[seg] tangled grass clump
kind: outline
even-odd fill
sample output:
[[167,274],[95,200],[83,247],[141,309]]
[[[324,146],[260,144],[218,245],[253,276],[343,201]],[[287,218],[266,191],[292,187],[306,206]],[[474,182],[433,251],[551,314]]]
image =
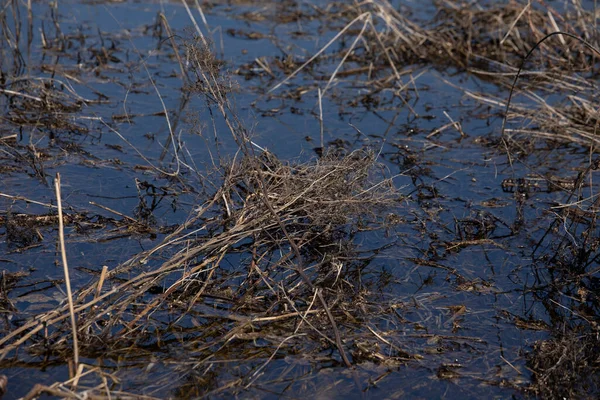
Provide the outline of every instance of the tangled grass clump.
[[[141,253],[107,273],[107,284],[95,282],[80,290],[75,297],[80,354],[84,357],[120,360],[135,359],[143,348],[153,348],[164,362],[186,364],[193,353],[197,368],[241,357],[251,373],[260,366],[254,360],[282,353],[320,354],[329,347],[345,352],[355,341],[365,341],[360,328],[369,317],[367,307],[359,306],[364,291],[360,282],[361,263],[357,263],[355,233],[384,223],[377,211],[393,204],[398,196],[389,178],[384,178],[372,152],[356,151],[348,154],[326,153],[322,158],[301,164],[285,164],[268,152],[246,155],[224,167],[222,185],[179,229],[149,251]],[[30,355],[50,354],[59,359],[69,359],[72,348],[67,306],[35,318],[0,341],[3,357],[9,357],[26,342]],[[406,359],[409,355],[397,348],[397,355],[380,355],[379,360]],[[247,384],[253,377],[250,372],[238,385]],[[37,334],[44,327],[49,331],[42,337]],[[342,343],[338,329],[344,331]],[[324,342],[313,340],[320,335]]]

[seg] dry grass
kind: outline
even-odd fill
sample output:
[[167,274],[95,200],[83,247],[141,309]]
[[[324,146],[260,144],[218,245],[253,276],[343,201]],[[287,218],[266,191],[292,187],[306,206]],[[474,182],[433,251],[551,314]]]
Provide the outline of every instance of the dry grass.
[[[286,352],[297,346],[318,355],[322,350],[321,346],[313,347],[316,336],[336,347],[327,313],[345,326],[370,318],[368,314],[348,305],[360,301],[362,294],[357,283],[360,273],[354,260],[356,249],[351,239],[356,232],[374,227],[371,223],[377,223],[376,211],[393,201],[396,194],[389,181],[373,181],[379,173],[374,164],[374,155],[358,151],[345,155],[328,154],[312,164],[284,165],[268,152],[255,157],[245,157],[224,168],[224,183],[211,200],[199,206],[196,214],[179,229],[150,251],[138,255],[108,273],[104,290],[96,297],[96,282],[78,291],[74,298],[81,357],[126,358],[139,356],[136,344],[167,340],[170,332],[186,332],[180,350],[195,359],[195,368],[203,368],[240,356],[250,363],[257,356],[253,342],[258,340],[270,343],[260,354]],[[14,350],[26,342],[31,355],[50,352],[62,358],[71,354],[71,334],[67,322],[68,310],[66,306],[36,318],[0,340],[3,358],[14,354]],[[351,348],[356,337],[365,337],[356,331],[341,328],[345,348]],[[384,360],[404,360],[409,355],[397,349],[395,356],[385,355]],[[241,387],[251,384],[259,369],[234,385]],[[301,250],[302,265],[291,249],[290,240]],[[327,301],[329,309],[314,300],[319,292]],[[308,282],[302,280],[298,268],[309,278]],[[171,362],[189,362],[170,357]],[[265,179],[264,191],[260,179]],[[50,328],[42,337],[38,334]]]
[[[293,87],[294,79],[310,62],[317,69],[321,60],[326,68],[331,59],[339,60],[335,70],[320,78],[341,88],[346,80],[351,88],[362,79],[361,96],[348,101],[344,106],[364,105],[382,109],[393,107],[394,102],[386,99],[390,94],[408,109],[407,98],[419,95],[414,86],[413,65],[421,65],[466,72],[500,88],[513,91],[510,105],[505,91],[500,96],[464,90],[466,96],[496,111],[496,115],[504,118],[500,140],[493,141],[497,151],[505,153],[511,167],[518,162],[527,172],[526,176],[517,175],[503,181],[503,188],[514,193],[520,221],[529,196],[537,191],[561,194],[561,202],[546,211],[556,217],[549,226],[538,226],[543,234],[535,239],[532,254],[535,283],[525,290],[540,300],[551,316],[556,338],[551,341],[538,343],[528,357],[536,381],[529,390],[544,397],[560,394],[565,397],[585,396],[586,390],[598,393],[593,382],[598,378],[597,347],[589,339],[598,335],[599,298],[596,265],[599,258],[598,197],[595,191],[594,174],[598,167],[597,159],[599,114],[596,98],[598,46],[595,11],[565,3],[556,5],[541,1],[476,4],[462,1],[445,1],[437,3],[437,14],[433,20],[417,22],[408,18],[385,1],[366,1],[357,5],[332,7],[330,11],[337,21],[348,21],[338,35],[307,62],[289,72],[289,65],[281,66],[275,59],[267,71],[272,76],[278,69],[286,73],[284,97],[296,98],[298,91],[308,92],[310,87]],[[574,172],[556,171],[544,161],[550,151],[569,148],[583,149],[588,153]],[[329,48],[335,39],[353,43],[337,53]],[[574,338],[584,338],[585,346],[576,349]],[[470,246],[469,240],[461,240],[459,246]],[[512,229],[516,232],[520,229],[517,221]],[[267,64],[262,60],[256,67]]]
[[[599,115],[594,102],[595,87],[594,72],[597,56],[588,45],[595,45],[597,39],[592,28],[595,22],[593,12],[584,8],[562,4],[560,10],[542,1],[526,2],[510,1],[504,4],[473,5],[460,1],[441,1],[434,19],[427,21],[416,21],[406,17],[384,0],[373,0],[350,6],[341,4],[328,8],[329,16],[338,21],[349,21],[334,38],[303,64],[291,70],[275,58],[267,67],[264,60],[251,67],[265,70],[271,75],[279,69],[286,74],[286,79],[275,85],[275,89],[294,83],[293,78],[310,64],[318,64],[321,59],[327,64],[333,59],[339,59],[339,63],[333,72],[319,79],[328,81],[325,91],[334,83],[339,86],[345,80],[355,85],[357,80],[363,80],[362,94],[348,105],[369,104],[384,106],[390,92],[406,107],[410,107],[405,99],[419,95],[414,86],[418,76],[413,75],[413,65],[423,65],[465,71],[500,87],[511,88],[524,56],[549,34],[560,31],[582,39],[578,41],[566,35],[556,35],[540,45],[524,65],[516,89],[515,99],[511,105],[505,139],[515,146],[511,151],[523,151],[519,141],[535,138],[586,145],[597,145],[596,124]],[[506,106],[507,98],[465,90],[466,95],[501,112]],[[337,52],[331,50],[332,44],[342,40],[351,42],[350,48]],[[291,87],[282,96],[294,98],[298,91],[309,92],[311,88]],[[563,100],[549,102],[547,98],[561,93]]]
[[[216,160],[210,175],[210,195],[201,195],[191,217],[151,248],[130,258],[73,294],[81,358],[98,358],[125,377],[129,371],[149,371],[151,383],[144,392],[177,389],[183,397],[238,393],[261,383],[286,385],[288,370],[267,371],[272,364],[303,354],[306,360],[341,366],[372,363],[391,369],[419,357],[403,347],[405,337],[426,342],[436,350],[459,343],[469,347],[483,342],[477,337],[416,332],[407,336],[397,328],[405,321],[397,312],[403,302],[395,298],[384,304],[363,280],[363,270],[376,250],[360,247],[361,233],[386,227],[385,211],[398,206],[400,192],[372,150],[343,151],[327,148],[320,157],[304,162],[286,162],[256,145],[229,97],[236,89],[197,23],[195,36],[180,42],[169,35],[188,96],[200,96],[213,119],[224,125],[237,144],[239,152]],[[411,65],[451,68],[474,75],[501,88],[510,89],[524,55],[548,34],[560,29],[595,43],[593,14],[575,6],[559,11],[540,1],[480,5],[458,1],[440,1],[436,17],[430,21],[412,21],[383,0],[330,5],[304,17],[324,19],[339,26],[338,34],[311,58],[260,59],[248,69],[261,70],[272,80],[270,96],[298,99],[306,89],[293,86],[300,73],[325,82],[318,97],[331,95],[330,87],[345,81],[361,84],[361,95],[343,99],[349,106],[381,104],[374,98],[388,94],[408,108],[407,97],[418,94]],[[596,347],[589,339],[597,336],[598,294],[595,266],[598,260],[597,196],[586,189],[598,164],[590,159],[575,177],[555,176],[528,165],[531,175],[504,180],[503,185],[522,209],[530,192],[563,193],[566,201],[549,210],[557,217],[532,251],[536,284],[526,288],[540,297],[554,318],[551,328],[568,332],[535,346],[528,360],[536,380],[528,389],[541,396],[551,396],[560,383],[566,397],[583,393],[587,384],[580,375],[597,376]],[[593,154],[598,143],[596,128],[598,114],[594,99],[596,58],[580,42],[557,36],[543,44],[525,64],[507,120],[503,145],[495,150],[523,163],[546,142],[585,146]],[[0,340],[0,358],[16,363],[26,348],[27,355],[63,360],[72,358],[73,338],[67,305],[29,319]],[[75,122],[64,117],[88,103],[69,91],[56,91],[56,81],[41,86],[31,79],[19,87],[1,89],[12,98],[12,123],[61,130],[77,129]],[[114,391],[119,379],[102,368],[87,368],[83,362],[71,381],[32,390],[31,398],[43,392],[70,398],[84,393],[102,398],[133,395]],[[473,246],[504,244],[486,237],[499,221],[480,219],[456,221],[463,227],[455,241],[443,242],[447,253]],[[456,278],[457,290],[479,292],[488,283],[465,279],[456,268],[445,266],[432,248],[413,261],[415,266],[430,266]],[[5,217],[16,241],[31,246],[39,235],[35,224],[21,233],[9,214]],[[502,113],[507,98],[465,91],[465,95]],[[438,379],[457,379],[461,366],[446,362],[436,370]],[[468,307],[456,305],[448,307],[453,333]],[[319,62],[337,61],[325,76],[319,73]],[[415,295],[409,301],[417,311],[428,306]],[[148,224],[132,220],[125,230],[132,231]],[[165,149],[177,144],[171,128]],[[567,305],[554,300],[567,293],[572,302]],[[99,62],[110,62],[110,54],[99,52]],[[581,350],[575,347],[579,336],[587,339]],[[340,52],[333,44],[344,39],[347,44]],[[518,382],[501,382],[511,387],[524,387]],[[179,160],[177,170],[168,176],[180,179]],[[185,381],[172,381],[175,370]],[[159,24],[172,32],[165,17]],[[349,369],[349,376],[356,381],[356,370]],[[452,119],[450,125],[466,136]],[[579,324],[569,324],[575,314]],[[423,221],[423,237],[429,233]]]
[[[99,278],[73,294],[80,358],[101,357],[105,360],[134,360],[140,356],[140,347],[158,346],[161,360],[188,370],[190,358],[194,360],[193,370],[219,368],[239,358],[248,366],[244,378],[231,380],[226,387],[238,390],[252,384],[271,360],[299,349],[316,357],[331,347],[339,352],[332,359],[351,366],[347,353],[360,340],[385,341],[384,336],[363,333],[356,329],[370,315],[367,309],[355,308],[365,294],[360,284],[361,262],[354,237],[367,230],[380,228],[385,222],[379,215],[382,210],[395,204],[399,196],[392,181],[371,151],[359,150],[346,153],[338,150],[325,151],[321,157],[305,163],[284,163],[269,151],[256,149],[227,98],[230,86],[210,48],[200,35],[186,43],[183,49],[189,62],[187,91],[205,97],[216,118],[224,119],[241,150],[229,162],[221,161],[221,166],[213,173],[215,189],[211,197],[200,203],[189,219],[152,249],[136,255]],[[71,358],[73,335],[67,324],[69,309],[64,306],[30,320],[0,340],[0,358],[18,357],[16,351],[26,344],[29,356],[51,354],[62,359]],[[384,356],[376,351],[356,353],[356,359],[370,357],[392,363],[404,362],[410,355],[389,342],[393,350]],[[31,397],[43,392],[70,397],[79,383],[77,379],[67,391],[64,385],[34,388]],[[168,351],[164,346],[175,331],[178,344],[177,352]],[[106,390],[104,385],[84,390],[102,397]],[[155,385],[168,387],[173,383],[164,381]],[[208,385],[201,394],[208,394],[212,388]],[[257,347],[256,342],[264,342],[267,346]],[[78,370],[73,379],[80,377],[82,372]]]

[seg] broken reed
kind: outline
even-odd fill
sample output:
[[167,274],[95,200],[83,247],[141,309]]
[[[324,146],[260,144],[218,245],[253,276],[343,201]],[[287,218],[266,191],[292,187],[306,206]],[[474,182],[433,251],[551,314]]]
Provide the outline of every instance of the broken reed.
[[78,369],[79,359],[79,354],[76,316],[74,310],[72,293],[66,251],[64,234],[63,217],[60,174],[58,172],[55,177],[55,188],[57,203],[59,234],[59,243],[67,293],[67,297],[70,316],[73,344],[73,358],[75,369]]

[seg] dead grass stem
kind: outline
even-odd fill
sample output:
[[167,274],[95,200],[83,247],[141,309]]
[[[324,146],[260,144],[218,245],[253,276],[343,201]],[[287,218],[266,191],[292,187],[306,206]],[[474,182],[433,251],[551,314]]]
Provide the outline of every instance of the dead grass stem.
[[55,188],[57,204],[59,227],[59,242],[64,275],[67,292],[67,297],[71,323],[73,346],[73,357],[75,368],[78,368],[79,362],[79,352],[76,315],[74,311],[73,298],[70,281],[64,236],[61,190],[61,183],[60,174],[57,173],[55,179]]

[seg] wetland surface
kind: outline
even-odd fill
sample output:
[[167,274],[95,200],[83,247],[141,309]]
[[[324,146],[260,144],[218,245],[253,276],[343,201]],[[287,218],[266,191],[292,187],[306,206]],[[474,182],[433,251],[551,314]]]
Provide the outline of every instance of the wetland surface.
[[[551,1],[463,2],[188,1],[93,1],[25,2],[4,0],[0,12],[0,386],[5,399],[42,396],[110,398],[196,398],[200,397],[285,398],[598,398],[599,389],[600,245],[595,174],[598,169],[598,40],[594,2]],[[62,260],[56,182],[57,173],[77,336],[75,344]]]

